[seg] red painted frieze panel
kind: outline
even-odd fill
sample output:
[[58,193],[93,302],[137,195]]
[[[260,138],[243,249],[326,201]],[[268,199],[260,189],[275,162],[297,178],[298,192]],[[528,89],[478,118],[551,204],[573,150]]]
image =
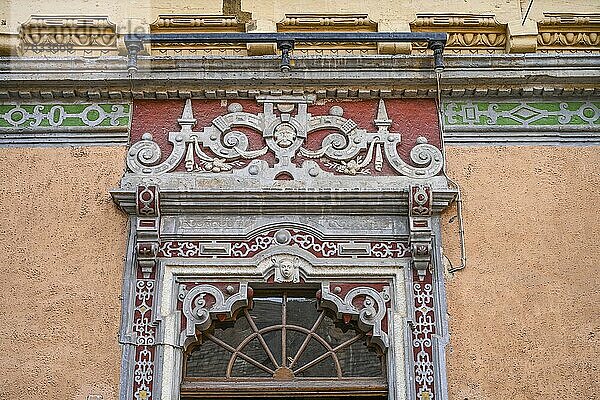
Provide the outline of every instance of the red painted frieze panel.
[[[337,175],[424,175],[435,175],[441,171],[441,152],[426,146],[440,147],[440,133],[435,103],[432,99],[340,100],[327,100],[312,104],[308,101],[302,104],[291,101],[274,99],[225,101],[219,100],[191,100],[188,106],[181,100],[138,100],[134,102],[131,133],[131,145],[152,141],[160,148],[160,157],[151,163],[141,162],[134,170],[151,172],[153,166],[159,165],[169,159],[168,165],[159,172],[224,172],[245,168],[254,161],[266,162],[270,168],[277,164],[286,165],[286,156],[298,169],[308,160],[316,162],[321,170]],[[182,146],[177,157],[168,159],[175,147],[169,141],[169,133],[184,132]],[[293,179],[293,173],[284,169],[275,179]],[[210,127],[212,133],[204,136],[194,134]],[[427,170],[410,172],[412,168],[418,169],[430,164]],[[417,155],[410,154],[419,145]],[[131,157],[138,150],[134,145]]]

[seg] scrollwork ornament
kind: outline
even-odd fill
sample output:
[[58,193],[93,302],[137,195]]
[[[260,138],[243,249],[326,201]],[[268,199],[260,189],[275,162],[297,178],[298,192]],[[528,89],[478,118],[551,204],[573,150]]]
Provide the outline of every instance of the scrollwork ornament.
[[[349,316],[356,319],[361,330],[366,331],[370,331],[372,340],[383,348],[389,347],[389,339],[387,333],[383,328],[382,323],[388,312],[387,304],[390,300],[389,287],[385,286],[380,292],[371,287],[363,285],[351,288],[342,298],[339,294],[341,291],[341,287],[329,282],[323,282],[321,286],[320,297],[320,307],[330,308],[340,316]],[[356,302],[357,298],[362,298],[362,305],[358,306]],[[333,292],[329,287],[334,286]]]
[[[178,120],[181,127],[180,132],[169,132],[169,142],[174,146],[171,153],[163,162],[159,146],[152,139],[151,134],[144,134],[140,141],[131,146],[127,160],[128,167],[132,172],[140,174],[159,174],[173,171],[184,159],[186,172],[207,172],[254,176],[262,173],[275,178],[281,171],[290,174],[295,179],[305,179],[307,174],[313,178],[319,176],[319,170],[332,171],[344,175],[369,175],[383,172],[386,162],[396,174],[416,179],[425,179],[436,175],[442,170],[443,160],[441,151],[420,137],[410,153],[412,164],[402,160],[396,149],[401,142],[401,134],[388,131],[393,121],[388,117],[384,101],[380,101],[374,125],[378,128],[376,132],[367,132],[350,119],[343,118],[343,109],[339,106],[332,107],[328,116],[313,116],[307,112],[307,100],[300,100],[295,114],[288,112],[274,113],[274,105],[280,108],[289,104],[284,102],[280,104],[275,97],[264,102],[264,112],[256,115],[244,112],[238,103],[231,104],[227,113],[212,120],[211,124],[200,131],[191,130],[196,122],[192,112],[191,100],[187,100],[182,117]],[[274,164],[266,164],[264,169],[257,169],[252,162],[265,162],[261,157],[270,152],[275,156]],[[313,144],[308,149],[308,138],[311,134],[326,132],[315,149]],[[262,135],[263,141],[260,147],[252,149],[261,141],[252,141],[246,129]],[[295,163],[299,156],[311,160]],[[243,160],[251,160],[250,165]]]
[[143,167],[152,166],[156,164],[162,157],[160,146],[155,142],[154,142],[151,134],[146,133],[142,136],[142,140],[137,142],[132,145],[129,151],[129,156],[127,159],[127,164],[130,170],[139,173],[143,171]]
[[[237,294],[232,286],[228,285],[224,293],[218,285],[208,284],[198,284],[190,289],[186,287],[185,292],[180,292],[180,301],[182,301],[182,310],[186,320],[186,325],[180,340],[182,346],[186,347],[196,339],[196,331],[203,331],[207,329],[211,326],[213,320],[221,316],[231,317],[235,311],[242,307],[247,306],[251,293],[246,282],[240,282]],[[207,297],[210,297],[212,301],[209,303]]]

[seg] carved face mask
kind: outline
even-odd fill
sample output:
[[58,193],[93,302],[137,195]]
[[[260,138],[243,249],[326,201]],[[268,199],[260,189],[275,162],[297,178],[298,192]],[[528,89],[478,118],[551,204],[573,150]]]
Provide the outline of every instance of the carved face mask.
[[274,135],[275,142],[282,148],[286,148],[291,146],[296,138],[296,131],[294,127],[288,124],[284,123],[279,125],[275,128]]
[[281,264],[281,274],[284,279],[288,280],[292,278],[293,274],[293,268],[292,264],[288,261],[282,261]]

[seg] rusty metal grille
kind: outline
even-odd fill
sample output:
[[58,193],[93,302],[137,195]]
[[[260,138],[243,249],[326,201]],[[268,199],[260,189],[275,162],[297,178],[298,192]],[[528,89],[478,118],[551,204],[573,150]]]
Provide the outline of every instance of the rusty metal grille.
[[312,381],[321,385],[330,383],[340,391],[345,387],[356,390],[361,378],[369,378],[372,394],[387,392],[385,373],[385,356],[379,348],[367,346],[368,338],[352,321],[345,323],[328,310],[319,309],[314,293],[301,295],[284,291],[277,294],[256,294],[250,307],[242,309],[232,321],[218,322],[207,331],[199,333],[200,341],[187,352],[184,368],[184,382],[191,382],[204,390],[213,384],[254,381],[267,386],[269,382],[276,382],[278,389],[289,387],[288,394],[296,388],[304,394]]

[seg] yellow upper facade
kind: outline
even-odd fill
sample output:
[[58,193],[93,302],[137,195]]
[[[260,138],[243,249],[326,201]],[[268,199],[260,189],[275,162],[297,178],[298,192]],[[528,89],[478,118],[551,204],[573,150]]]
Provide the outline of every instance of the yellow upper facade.
[[[531,5],[529,0],[476,0],[416,1],[412,0],[356,1],[281,0],[271,1],[224,0],[220,1],[196,0],[184,2],[172,0],[92,1],[71,0],[60,2],[34,0],[24,3],[19,0],[6,0],[0,4],[0,55],[68,54],[92,57],[125,53],[122,35],[139,32],[238,32],[353,31],[405,32],[412,31],[441,31],[449,34],[446,52],[462,54],[482,53],[587,52],[600,50],[600,2],[596,0],[576,0],[566,1],[534,0]],[[424,52],[425,48],[419,45],[354,43],[306,43],[295,48],[297,52],[329,52],[359,54],[391,54]],[[272,46],[221,44],[217,45],[163,45],[145,49],[155,55],[216,54],[251,55],[274,53]]]

